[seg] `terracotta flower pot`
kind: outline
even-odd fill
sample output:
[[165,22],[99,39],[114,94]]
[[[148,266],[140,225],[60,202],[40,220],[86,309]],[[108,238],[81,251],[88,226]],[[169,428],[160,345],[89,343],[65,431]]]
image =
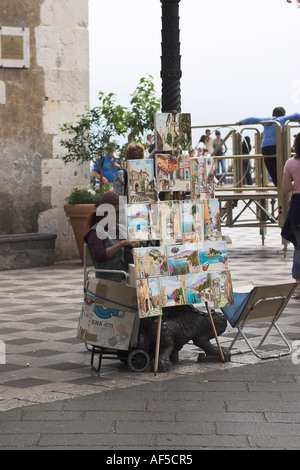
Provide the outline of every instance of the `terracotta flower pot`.
[[73,205],[69,204],[65,204],[64,209],[66,214],[69,218],[72,226],[81,260],[83,264],[83,252],[84,242],[83,238],[89,230],[88,221],[90,215],[95,209],[95,204],[79,204]]

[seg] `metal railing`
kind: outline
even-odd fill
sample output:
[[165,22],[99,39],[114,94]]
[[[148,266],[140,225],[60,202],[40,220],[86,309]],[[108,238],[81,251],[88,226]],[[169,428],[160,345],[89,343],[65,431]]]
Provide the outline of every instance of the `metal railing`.
[[[254,227],[259,227],[263,243],[267,226],[283,226],[288,209],[288,203],[289,195],[282,191],[282,179],[284,164],[291,155],[291,128],[299,128],[299,123],[288,121],[282,126],[276,121],[261,121],[255,125],[217,124],[192,126],[192,130],[207,129],[225,131],[225,135],[221,140],[219,145],[211,155],[217,160],[225,160],[226,171],[222,174],[215,174],[218,178],[215,188],[215,197],[219,199],[221,220],[221,225],[229,227],[243,226]],[[276,155],[264,156],[261,152],[261,144],[263,136],[263,130],[258,129],[265,124],[274,124],[276,128]],[[277,171],[277,187],[268,179],[268,173],[263,159],[276,157]],[[245,139],[245,132],[252,133],[252,145],[254,149],[254,154],[242,154],[242,144]],[[246,172],[243,168],[243,160],[248,160],[254,185],[249,186],[244,184]],[[231,151],[222,156],[216,154],[225,143]],[[250,219],[243,219],[246,214],[251,215]],[[243,205],[242,210],[237,205]],[[231,145],[227,142],[231,141]]]

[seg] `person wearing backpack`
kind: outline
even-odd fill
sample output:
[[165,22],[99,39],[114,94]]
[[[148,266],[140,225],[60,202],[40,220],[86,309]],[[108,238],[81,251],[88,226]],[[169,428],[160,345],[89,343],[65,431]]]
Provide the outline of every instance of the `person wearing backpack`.
[[92,172],[93,177],[96,179],[96,184],[99,184],[100,176],[100,168],[101,170],[102,182],[104,186],[111,185],[112,187],[115,176],[120,169],[120,165],[116,161],[114,155],[114,149],[111,145],[111,150],[108,155],[102,157],[98,157],[94,165]]

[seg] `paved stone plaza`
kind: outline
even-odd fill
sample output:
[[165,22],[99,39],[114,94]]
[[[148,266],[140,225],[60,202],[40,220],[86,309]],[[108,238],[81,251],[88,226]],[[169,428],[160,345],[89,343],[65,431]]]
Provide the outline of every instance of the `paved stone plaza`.
[[[155,375],[149,371],[140,373],[132,372],[128,366],[117,360],[103,359],[100,376],[90,366],[90,351],[75,337],[83,294],[83,269],[78,260],[61,262],[50,267],[1,272],[0,338],[6,345],[6,364],[0,365],[0,449],[146,449],[150,450],[167,449],[245,449],[268,448],[288,449],[300,447],[299,368],[296,355],[264,361],[257,358],[251,353],[232,356],[231,362],[197,363],[199,350],[191,343],[180,352],[180,364],[172,367],[169,373]],[[223,234],[231,238],[233,244],[228,244],[228,257],[233,283],[250,280],[255,284],[269,284],[292,281],[291,270],[293,248],[289,246],[284,259],[279,228],[268,228],[264,247],[257,228],[223,229]],[[291,343],[300,339],[298,314],[300,301],[292,298],[279,321],[281,329]],[[234,330],[229,326],[220,338],[222,345],[230,345]],[[279,341],[274,333],[271,338],[275,344]]]

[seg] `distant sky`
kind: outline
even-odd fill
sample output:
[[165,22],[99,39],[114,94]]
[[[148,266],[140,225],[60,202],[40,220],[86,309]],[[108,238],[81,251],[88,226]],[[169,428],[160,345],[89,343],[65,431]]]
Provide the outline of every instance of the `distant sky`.
[[[275,106],[284,106],[288,114],[300,110],[300,70],[299,47],[300,11],[295,2],[290,4],[283,0],[181,0],[179,4],[181,55],[181,102],[182,112],[191,113],[192,125],[205,125],[231,123],[249,116],[268,117]],[[131,93],[135,90],[141,76],[153,75],[157,94],[161,98],[161,0],[89,0],[90,70],[90,107],[97,105],[97,96],[99,91],[115,93],[120,104],[128,107]]]

